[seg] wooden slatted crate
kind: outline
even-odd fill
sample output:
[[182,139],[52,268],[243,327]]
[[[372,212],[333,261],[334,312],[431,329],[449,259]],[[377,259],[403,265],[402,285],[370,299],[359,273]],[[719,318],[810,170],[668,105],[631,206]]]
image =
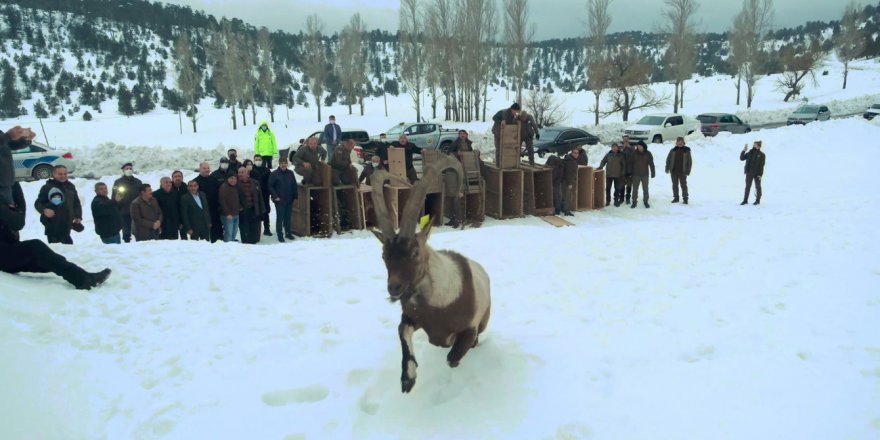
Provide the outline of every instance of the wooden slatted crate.
[[606,195],[605,189],[606,181],[606,173],[604,169],[597,169],[593,171],[594,183],[594,192],[593,209],[603,209],[606,205],[605,195]]
[[577,173],[577,183],[575,186],[574,209],[578,211],[585,211],[593,209],[594,193],[594,183],[593,168],[589,166],[579,166]]
[[509,169],[500,169],[486,165],[486,186],[485,206],[486,214],[497,219],[505,219],[523,217],[523,171],[517,168]]

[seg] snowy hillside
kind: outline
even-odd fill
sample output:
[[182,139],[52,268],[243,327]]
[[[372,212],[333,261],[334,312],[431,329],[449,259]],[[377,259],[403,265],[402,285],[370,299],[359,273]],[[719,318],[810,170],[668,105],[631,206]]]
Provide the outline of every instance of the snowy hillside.
[[[102,247],[92,232],[90,213],[75,246],[54,247],[92,271],[108,266],[115,271],[106,285],[89,293],[75,292],[54,276],[0,274],[0,390],[0,438],[276,438],[295,439],[404,438],[517,439],[744,439],[864,439],[880,437],[880,346],[877,341],[880,294],[876,192],[846,190],[864,187],[873,163],[832,152],[838,145],[856,145],[880,136],[880,126],[853,118],[760,132],[768,158],[761,206],[741,206],[743,179],[739,152],[754,134],[691,140],[695,164],[691,180],[691,206],[670,205],[670,183],[661,170],[651,184],[651,209],[610,208],[575,215],[575,227],[556,229],[535,218],[487,222],[482,228],[455,232],[442,227],[430,238],[433,247],[457,249],[485,265],[492,280],[493,310],[487,334],[456,370],[445,366],[445,350],[429,345],[421,332],[415,338],[420,374],[412,395],[399,393],[398,305],[388,304],[379,244],[367,231],[328,240],[302,239],[281,246],[163,242]],[[41,226],[31,212],[24,238],[40,238]],[[76,180],[87,205],[92,181]],[[40,183],[25,184],[27,200],[34,199]],[[654,146],[655,161],[662,163],[668,147]]]

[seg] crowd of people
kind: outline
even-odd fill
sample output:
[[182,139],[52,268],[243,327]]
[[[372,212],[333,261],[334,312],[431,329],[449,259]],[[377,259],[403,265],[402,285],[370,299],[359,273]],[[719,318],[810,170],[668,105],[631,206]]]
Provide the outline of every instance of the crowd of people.
[[[111,189],[103,182],[95,182],[91,208],[95,232],[105,244],[117,244],[150,240],[195,240],[258,243],[262,235],[271,236],[270,212],[275,211],[275,235],[280,243],[295,239],[291,226],[292,207],[298,196],[298,185],[326,185],[318,171],[321,163],[329,165],[331,172],[329,185],[369,185],[373,171],[389,167],[389,147],[403,149],[407,177],[413,184],[418,178],[412,157],[423,152],[402,133],[395,142],[388,142],[384,134],[370,146],[376,150],[359,175],[351,162],[355,141],[341,139],[342,131],[332,115],[323,132],[326,150],[315,136],[301,141],[300,148],[279,156],[276,138],[266,122],[261,123],[255,135],[253,159],[239,160],[237,149],[229,149],[215,170],[208,162],[200,163],[197,177],[185,183],[183,172],[178,170],[160,179],[156,189],[134,176],[134,163],[126,162]],[[25,272],[56,272],[78,288],[88,289],[103,283],[111,270],[90,273],[69,262],[39,240],[19,241],[18,231],[23,229],[26,209],[20,185],[16,182],[11,152],[28,146],[35,136],[30,130],[15,126],[6,133],[0,132],[0,270],[12,273]],[[649,208],[649,182],[656,174],[653,156],[643,141],[633,143],[624,135],[621,144],[613,143],[598,166],[606,171],[606,205],[637,207],[640,187],[645,208]],[[84,232],[83,209],[76,187],[68,179],[67,169],[59,164],[41,188],[33,205],[39,216],[48,243],[73,244],[71,232]],[[578,166],[588,165],[587,151],[577,146],[562,157],[551,155],[544,165],[553,169],[555,213],[571,217]],[[680,136],[666,157],[665,172],[671,176],[674,203],[689,203],[687,179],[693,167],[692,151]],[[521,137],[531,165],[535,163],[530,142],[539,136],[533,117],[514,105],[495,114],[493,129],[496,146],[500,144],[500,123],[521,123]],[[746,186],[742,205],[747,205],[753,183],[756,189],[755,205],[760,204],[765,157],[760,140],[756,141],[750,150],[745,146],[739,157],[745,164]],[[462,177],[447,173],[443,177],[450,209],[448,226],[459,227],[463,222],[460,200],[466,190]],[[475,150],[466,130],[459,130],[457,139],[444,152],[461,159],[461,153]],[[279,165],[274,170],[272,162],[277,156]]]

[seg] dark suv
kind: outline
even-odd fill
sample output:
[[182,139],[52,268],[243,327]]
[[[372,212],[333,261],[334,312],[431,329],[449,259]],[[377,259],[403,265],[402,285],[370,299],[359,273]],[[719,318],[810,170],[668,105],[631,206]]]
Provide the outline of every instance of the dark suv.
[[701,124],[701,131],[704,136],[715,136],[720,132],[729,132],[734,134],[751,133],[751,128],[749,124],[739,119],[736,115],[725,113],[706,113],[696,116]]
[[[352,128],[347,129],[343,128],[341,134],[341,141],[346,141],[350,139],[354,140],[356,144],[355,151],[359,159],[364,160],[364,150],[369,148],[373,144],[367,131],[362,129]],[[318,138],[319,144],[326,145],[323,131],[316,131],[304,139],[307,139],[314,136]]]

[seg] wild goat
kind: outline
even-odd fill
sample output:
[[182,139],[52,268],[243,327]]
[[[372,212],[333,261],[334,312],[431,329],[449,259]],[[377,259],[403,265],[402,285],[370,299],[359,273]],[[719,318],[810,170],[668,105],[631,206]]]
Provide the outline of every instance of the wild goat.
[[379,229],[372,231],[383,244],[383,257],[388,273],[388,291],[391,302],[400,301],[402,314],[398,330],[402,348],[402,364],[401,387],[403,393],[409,393],[415,384],[417,364],[413,348],[412,337],[415,330],[424,329],[432,346],[452,347],[447,356],[449,367],[456,367],[467,352],[478,344],[479,334],[485,330],[490,316],[490,285],[488,275],[481,265],[455,252],[446,250],[436,251],[426,244],[431,228],[430,223],[417,233],[421,208],[424,204],[429,182],[437,182],[442,171],[450,168],[455,171],[460,182],[463,175],[462,168],[457,160],[444,156],[439,165],[426,166],[423,178],[414,185],[402,213],[399,232],[394,232],[383,193],[384,182],[390,179],[402,180],[383,171],[376,171],[371,178],[373,202]]

